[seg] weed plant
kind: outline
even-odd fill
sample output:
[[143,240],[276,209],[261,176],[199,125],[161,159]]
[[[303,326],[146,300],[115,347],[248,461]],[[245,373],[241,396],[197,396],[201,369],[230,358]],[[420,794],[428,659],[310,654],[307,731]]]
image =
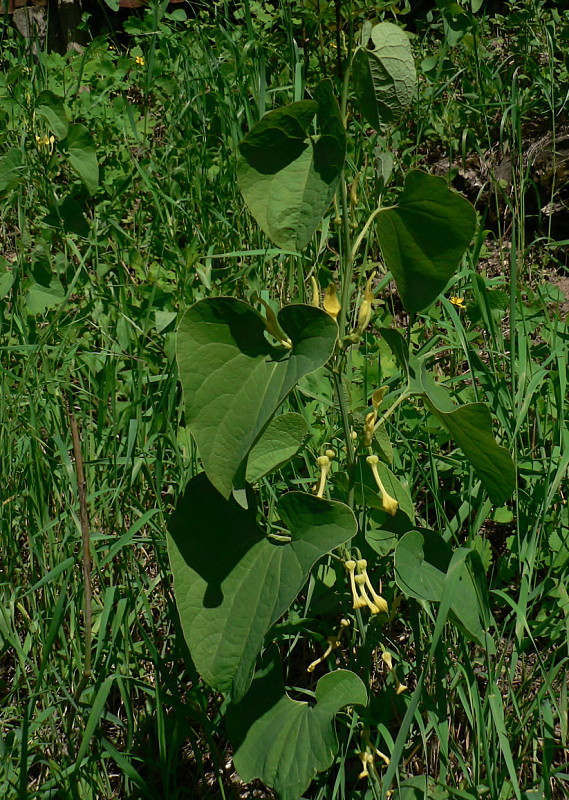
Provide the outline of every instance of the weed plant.
[[[338,94],[352,41],[370,13],[366,3],[251,2],[192,4],[193,17],[157,2],[125,24],[125,37],[98,37],[81,53],[33,52],[2,17],[0,32],[0,798],[15,798],[225,798],[273,796],[259,784],[243,785],[233,769],[222,716],[224,700],[200,679],[185,645],[173,596],[166,546],[166,524],[187,483],[200,469],[195,443],[186,431],[175,357],[175,331],[185,309],[200,299],[227,295],[280,305],[311,300],[311,276],[324,286],[336,277],[342,247],[337,204],[331,206],[303,255],[289,255],[269,243],[245,208],[236,181],[236,146],[265,112],[305,97],[321,76],[332,77]],[[352,403],[364,412],[375,387],[400,385],[401,369],[378,329],[397,326],[461,402],[487,401],[497,421],[495,431],[514,457],[518,484],[512,500],[496,508],[442,426],[417,403],[401,404],[386,423],[394,449],[393,471],[404,480],[417,511],[417,527],[439,530],[446,542],[478,551],[488,588],[497,652],[491,658],[453,625],[446,625],[402,745],[395,744],[411,698],[392,689],[388,703],[373,704],[373,744],[393,756],[393,785],[358,779],[360,744],[347,716],[338,719],[339,752],[304,795],[317,800],[373,798],[392,787],[395,798],[569,798],[568,712],[569,606],[567,235],[556,233],[555,218],[567,213],[567,176],[561,155],[539,204],[527,147],[545,137],[554,144],[567,130],[569,16],[539,0],[505,3],[498,14],[478,2],[443,3],[413,24],[412,44],[420,75],[414,109],[383,137],[352,113],[346,167],[353,235],[362,229],[381,191],[386,203],[397,196],[410,167],[435,168],[467,192],[479,211],[477,234],[444,297],[410,320],[385,273],[377,280],[375,317],[352,356]],[[311,432],[301,456],[259,487],[264,508],[290,487],[310,491],[315,482],[314,459],[338,435],[337,412],[328,386],[316,372],[289,399],[310,420]],[[305,686],[305,671],[331,633],[322,622],[329,609],[311,606],[310,595],[327,583],[325,568],[309,583],[277,630],[279,645],[290,654],[286,685]],[[436,604],[407,598],[400,607],[388,633],[401,681],[414,690],[435,631]],[[72,141],[54,134],[45,91],[61,98],[66,124],[84,126],[88,134],[77,162]],[[364,275],[383,264],[376,239],[368,238],[354,273],[355,297],[364,292]],[[382,3],[376,17],[406,24],[408,8],[402,3]],[[380,557],[386,595],[396,595],[389,543]],[[372,636],[370,694],[385,681]],[[312,634],[312,648],[296,646],[299,619]],[[86,581],[82,528],[89,531],[91,570]],[[477,180],[465,186],[466,163],[476,163]],[[507,158],[509,171],[504,179],[498,168]]]

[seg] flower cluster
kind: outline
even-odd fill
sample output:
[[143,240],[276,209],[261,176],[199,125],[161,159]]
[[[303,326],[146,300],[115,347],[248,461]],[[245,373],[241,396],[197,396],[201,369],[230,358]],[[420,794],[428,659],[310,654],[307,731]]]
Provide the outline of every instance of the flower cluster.
[[377,777],[377,769],[375,765],[375,761],[376,757],[381,759],[387,767],[390,762],[390,758],[374,746],[371,742],[369,736],[369,731],[364,729],[362,733],[362,739],[364,744],[364,748],[358,755],[362,763],[362,771],[358,774],[358,779],[362,779],[369,778],[370,772],[374,772]]
[[53,135],[49,136],[46,134],[42,136],[36,135],[36,146],[39,151],[47,150],[51,153],[54,147],[55,139]]
[[381,612],[388,613],[388,605],[385,599],[374,590],[367,572],[367,563],[366,559],[359,559],[356,561],[352,559],[345,562],[345,567],[348,571],[349,575],[354,609],[362,608],[367,606],[373,615]]

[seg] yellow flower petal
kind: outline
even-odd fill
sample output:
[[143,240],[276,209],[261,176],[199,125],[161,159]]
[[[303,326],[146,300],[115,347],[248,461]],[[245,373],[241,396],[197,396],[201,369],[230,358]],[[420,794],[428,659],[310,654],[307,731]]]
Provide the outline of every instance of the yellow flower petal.
[[324,310],[335,320],[336,320],[341,308],[336,292],[336,287],[334,283],[330,283],[325,293],[323,303]]

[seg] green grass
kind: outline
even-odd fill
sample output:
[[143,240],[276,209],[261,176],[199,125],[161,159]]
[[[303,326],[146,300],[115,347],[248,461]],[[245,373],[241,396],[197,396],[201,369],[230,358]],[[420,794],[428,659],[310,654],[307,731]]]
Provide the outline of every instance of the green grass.
[[[308,266],[325,286],[338,265],[334,209],[322,223],[331,238],[316,236],[302,260],[273,252],[245,209],[235,179],[235,144],[264,111],[302,97],[324,71],[336,69],[335,14],[285,3],[273,8],[253,1],[242,19],[219,4],[199,18],[176,22],[157,5],[132,25],[128,48],[109,37],[95,40],[85,53],[31,55],[3,21],[0,25],[0,158],[17,146],[23,153],[25,180],[0,192],[0,285],[6,273],[13,282],[0,301],[0,792],[2,798],[218,798],[246,796],[233,775],[220,715],[221,700],[201,682],[188,657],[174,606],[165,542],[166,521],[188,478],[198,470],[196,452],[184,429],[174,355],[174,330],[181,311],[200,297],[218,294],[249,296],[252,291],[279,302],[310,295]],[[385,138],[365,130],[348,158],[347,179],[359,181],[351,211],[356,234],[374,208],[378,182],[373,148],[396,150],[394,177],[385,199],[397,196],[406,169],[448,157],[453,176],[467,155],[502,152],[512,161],[512,181],[506,189],[488,178],[480,214],[495,208],[496,228],[471,249],[450,293],[466,297],[466,311],[443,300],[422,316],[427,334],[408,329],[415,345],[430,348],[433,366],[463,400],[486,400],[495,414],[497,437],[514,453],[519,477],[517,495],[504,510],[492,510],[468,465],[420,405],[402,405],[389,422],[396,472],[409,484],[422,526],[435,526],[452,545],[472,545],[481,553],[495,625],[496,655],[490,658],[452,626],[445,627],[431,662],[426,660],[435,630],[436,608],[405,600],[385,634],[410,693],[374,710],[370,736],[381,751],[392,752],[416,686],[421,685],[414,711],[406,721],[394,775],[431,775],[431,797],[569,798],[567,679],[569,671],[568,508],[569,428],[567,422],[568,327],[550,279],[567,275],[566,255],[553,242],[551,225],[525,227],[531,173],[525,155],[532,125],[549,134],[566,119],[568,16],[534,0],[516,4],[501,18],[467,13],[459,41],[438,14],[418,25],[414,42],[420,76],[416,113]],[[63,157],[38,150],[35,137],[46,129],[33,110],[34,98],[46,88],[64,96],[70,120],[85,123],[95,139],[101,171],[100,190],[91,197]],[[328,800],[379,797],[383,788],[356,780],[360,742],[347,717],[339,725],[340,751],[332,770],[315,781],[306,797]],[[284,470],[277,488],[311,485],[313,455],[336,435],[332,411],[316,378],[296,400],[314,424],[304,463]],[[71,413],[80,433],[92,558],[92,671],[83,678],[86,654],[79,490],[71,436]],[[370,391],[381,383],[398,386],[399,371],[375,333],[368,332],[352,363],[354,395],[365,409]],[[88,224],[83,237],[53,211],[65,196],[75,199]],[[374,325],[408,324],[396,297],[386,291]],[[316,654],[330,631],[319,629],[319,610],[299,603],[297,611],[314,621]],[[357,268],[381,262],[377,242],[369,237]],[[390,600],[396,593],[389,554],[380,562]],[[384,685],[380,663],[372,660],[370,683]],[[350,14],[357,30],[366,12],[354,1]],[[351,18],[346,8],[339,44],[344,48]],[[502,259],[497,271],[489,257],[495,244]],[[314,655],[296,651],[300,669]],[[266,485],[263,497],[274,504],[275,489]]]

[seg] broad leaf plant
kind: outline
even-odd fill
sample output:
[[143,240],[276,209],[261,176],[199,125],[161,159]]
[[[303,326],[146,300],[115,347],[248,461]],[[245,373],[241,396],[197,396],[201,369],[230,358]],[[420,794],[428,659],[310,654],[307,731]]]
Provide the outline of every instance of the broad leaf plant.
[[[276,315],[265,303],[260,309],[232,297],[210,297],[188,308],[177,333],[177,358],[183,390],[186,423],[196,443],[203,471],[190,480],[169,525],[169,553],[182,629],[195,667],[208,685],[225,696],[224,711],[236,769],[243,780],[261,779],[284,800],[299,799],[317,774],[331,768],[339,747],[336,725],[340,725],[361,777],[369,780],[374,796],[388,796],[422,688],[424,671],[410,694],[396,666],[397,653],[387,632],[404,597],[438,607],[435,647],[445,621],[458,626],[471,641],[488,650],[493,648],[484,574],[476,553],[463,547],[455,549],[436,531],[416,527],[414,507],[404,477],[392,471],[393,449],[388,430],[389,417],[407,398],[418,398],[458,445],[493,503],[502,505],[514,490],[514,466],[508,451],[493,437],[491,413],[484,403],[456,405],[447,388],[429,369],[429,356],[415,353],[410,339],[395,329],[371,329],[375,301],[373,272],[358,289],[354,267],[363,241],[375,234],[403,305],[412,319],[436,300],[452,278],[475,232],[475,209],[442,179],[414,169],[408,173],[397,206],[378,206],[353,242],[344,169],[349,88],[365,121],[379,133],[398,120],[413,100],[416,76],[407,34],[391,23],[366,26],[346,72],[340,108],[329,80],[322,81],[311,98],[268,112],[239,144],[238,181],[245,203],[262,230],[277,247],[298,252],[307,247],[335,196],[343,216],[339,286],[320,287],[314,279],[312,303],[286,305]],[[271,486],[271,475],[301,453],[310,430],[305,417],[287,401],[304,376],[317,371],[331,383],[339,437],[323,447],[313,466],[313,490],[270,494],[271,502],[259,502],[259,484]],[[370,329],[386,342],[405,379],[395,394],[376,386],[363,419],[350,404],[350,352]],[[374,713],[377,692],[409,703],[395,743],[380,735]],[[314,637],[311,615],[319,616],[330,628],[326,641]],[[379,579],[395,580],[397,591],[384,598]],[[384,688],[369,683],[379,664],[384,669]],[[336,667],[339,653],[350,669]],[[305,686],[303,699],[290,686]]]

